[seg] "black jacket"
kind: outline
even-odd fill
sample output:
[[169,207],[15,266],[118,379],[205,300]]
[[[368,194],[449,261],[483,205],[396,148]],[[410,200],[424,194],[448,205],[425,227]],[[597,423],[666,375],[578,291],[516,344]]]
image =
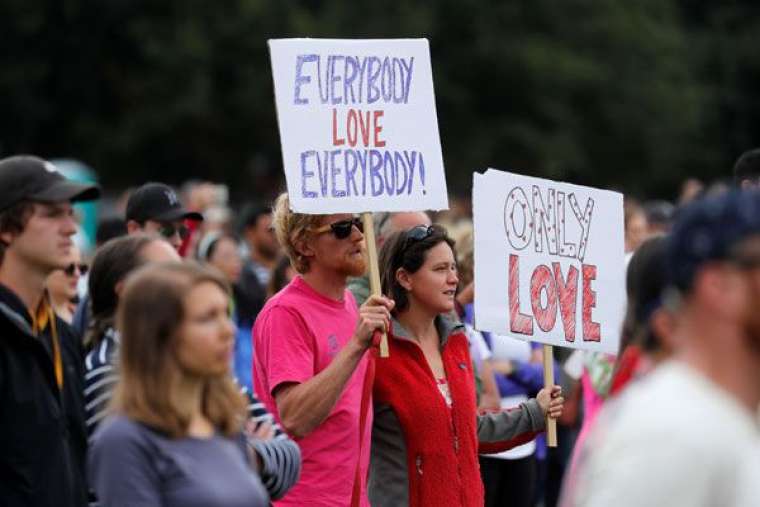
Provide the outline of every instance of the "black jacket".
[[83,400],[83,369],[80,343],[69,326],[58,318],[56,322],[63,366],[63,390],[59,389],[56,380],[50,342],[50,325],[38,336],[33,335],[31,317],[20,299],[5,286],[0,285],[0,503],[7,507],[21,506],[28,507],[82,507],[87,505],[87,489],[85,479],[85,462],[87,446]]

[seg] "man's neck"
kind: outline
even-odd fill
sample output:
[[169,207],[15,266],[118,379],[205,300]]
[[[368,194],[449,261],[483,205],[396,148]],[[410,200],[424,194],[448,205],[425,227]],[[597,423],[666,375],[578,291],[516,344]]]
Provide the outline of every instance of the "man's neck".
[[18,262],[6,251],[6,255],[0,268],[0,282],[16,294],[23,303],[31,315],[34,315],[38,307],[43,296],[47,274],[41,273],[26,264]]
[[750,350],[745,337],[741,336],[742,330],[734,326],[723,326],[719,330],[707,323],[692,325],[686,323],[675,335],[675,340],[680,343],[676,358],[704,376],[731,396],[754,415],[760,402],[760,372],[758,352]]
[[256,248],[252,248],[250,254],[250,258],[255,262],[265,267],[270,270],[274,269],[276,262],[277,258],[270,258],[261,254]]
[[342,301],[347,283],[347,277],[345,274],[319,268],[313,265],[308,272],[301,275],[304,281],[317,292],[324,296],[337,301]]

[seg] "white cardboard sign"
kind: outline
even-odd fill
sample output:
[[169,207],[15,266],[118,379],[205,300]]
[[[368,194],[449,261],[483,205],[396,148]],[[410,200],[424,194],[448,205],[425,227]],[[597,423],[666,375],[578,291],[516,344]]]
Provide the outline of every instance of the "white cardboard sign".
[[552,345],[617,354],[625,304],[625,270],[623,232],[623,197],[619,193],[488,169],[485,174],[474,173],[473,191],[475,258],[475,322],[478,329]]
[[427,39],[382,40],[280,39],[269,41],[284,167],[291,205],[294,211],[305,213],[355,213],[373,211],[406,211],[449,208],[437,119],[429,47]]

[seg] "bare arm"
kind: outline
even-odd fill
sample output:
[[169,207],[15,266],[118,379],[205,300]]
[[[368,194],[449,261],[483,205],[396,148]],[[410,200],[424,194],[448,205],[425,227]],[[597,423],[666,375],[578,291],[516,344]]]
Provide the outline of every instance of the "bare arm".
[[312,432],[327,418],[342,394],[346,384],[371,343],[373,332],[377,329],[388,329],[390,321],[390,310],[393,306],[392,300],[379,296],[372,296],[361,306],[356,330],[352,338],[327,367],[312,378],[302,383],[285,383],[276,388],[274,395],[282,423],[287,432],[296,438],[303,438]]

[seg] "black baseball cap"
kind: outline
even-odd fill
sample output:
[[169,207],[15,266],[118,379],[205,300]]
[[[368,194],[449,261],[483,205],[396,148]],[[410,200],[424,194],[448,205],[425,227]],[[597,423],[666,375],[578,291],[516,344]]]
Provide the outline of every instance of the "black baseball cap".
[[150,220],[161,222],[170,222],[187,219],[198,221],[204,220],[202,214],[185,209],[180,202],[176,193],[170,186],[160,183],[147,183],[133,191],[128,200],[126,208],[126,221],[133,220],[140,223]]
[[38,157],[29,155],[17,155],[0,160],[0,212],[24,200],[43,202],[56,202],[67,201],[72,202],[93,200],[99,198],[101,193],[100,187],[95,184],[78,183],[68,179],[51,163]]

